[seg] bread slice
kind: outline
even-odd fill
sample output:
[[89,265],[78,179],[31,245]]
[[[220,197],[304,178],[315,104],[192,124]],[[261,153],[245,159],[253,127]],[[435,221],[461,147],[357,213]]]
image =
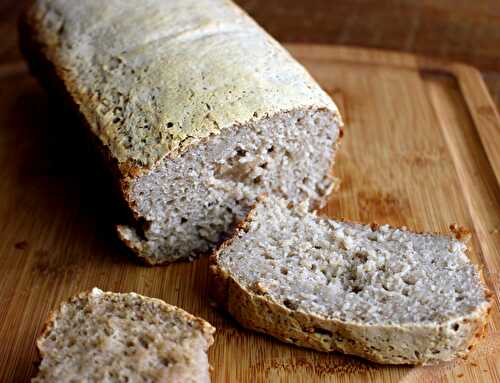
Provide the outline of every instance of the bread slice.
[[81,294],[62,304],[57,311],[52,313],[42,334],[36,342],[42,358],[38,374],[31,382],[203,382],[210,382],[209,367],[206,351],[213,342],[213,334],[215,330],[209,323],[161,300],[146,297],[133,293],[120,293],[104,292],[96,288],[90,292]]
[[133,216],[132,222],[118,226],[118,233],[129,247],[152,265],[190,257],[213,248],[236,219],[242,219],[260,193],[276,193],[291,201],[310,200],[320,205],[335,183],[330,171],[341,131],[342,122],[335,104],[297,61],[237,6],[226,0],[88,0],[84,1],[36,0],[23,17],[20,25],[22,50],[29,61],[33,72],[43,81],[62,91],[79,113],[115,168],[122,194]]
[[378,363],[395,364],[430,364],[465,355],[483,334],[491,303],[491,296],[481,280],[479,270],[469,261],[463,231],[455,229],[454,236],[410,232],[403,228],[352,223],[319,218],[302,207],[287,209],[287,202],[273,196],[256,205],[231,239],[224,243],[211,258],[210,274],[213,298],[245,327],[269,334],[283,341],[322,351],[337,351],[362,357]]

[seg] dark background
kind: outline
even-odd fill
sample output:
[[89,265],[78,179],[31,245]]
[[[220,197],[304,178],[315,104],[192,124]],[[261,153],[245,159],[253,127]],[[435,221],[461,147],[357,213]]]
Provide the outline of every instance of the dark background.
[[[496,104],[500,107],[500,0],[235,0],[266,29],[281,42],[296,42],[349,45],[378,48],[416,53],[463,62],[476,66],[481,70]],[[12,63],[20,59],[17,44],[16,22],[19,12],[29,0],[0,0],[0,65]]]

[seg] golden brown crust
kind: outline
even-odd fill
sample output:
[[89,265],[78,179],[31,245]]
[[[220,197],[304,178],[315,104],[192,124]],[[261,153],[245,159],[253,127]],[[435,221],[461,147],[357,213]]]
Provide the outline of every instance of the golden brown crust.
[[[113,19],[116,29],[126,33],[129,44],[146,47],[132,64],[126,55],[111,55],[104,47],[127,48],[100,23],[87,23],[86,19],[97,16],[98,1],[67,3],[41,0],[34,3],[24,17],[48,58],[55,64],[58,75],[64,82],[76,103],[80,104],[95,133],[120,164],[129,163],[124,167],[133,174],[143,168],[149,170],[166,156],[177,157],[200,139],[219,132],[237,123],[242,124],[287,110],[311,107],[329,109],[337,116],[338,111],[331,99],[312,79],[306,70],[232,2],[222,1],[217,5],[220,11],[214,12],[213,1],[187,0],[179,6],[157,0],[150,3],[150,13],[134,6],[142,2],[125,4],[115,1],[106,2],[102,12],[119,12],[121,17]],[[182,61],[197,61],[197,57],[194,49],[186,50],[178,39],[160,40],[155,47],[146,44],[159,34],[173,36],[187,31],[172,21],[183,14],[188,27],[188,35],[200,36],[189,41],[193,48],[204,49],[206,59],[216,69],[206,70],[201,80],[190,71],[186,72]],[[126,101],[117,101],[109,96],[109,88],[103,85],[110,77],[115,86],[131,98]],[[84,75],[97,63],[80,59],[82,54],[96,55],[103,64],[103,71],[91,76]],[[148,136],[156,138],[143,145],[144,136],[136,131],[135,126],[143,120],[148,124]],[[225,42],[232,43],[236,39],[253,47],[248,49],[239,46],[228,56]],[[110,100],[115,107],[127,106],[131,111],[132,117],[108,108]],[[180,59],[174,62],[166,61],[164,55],[158,54],[162,47]],[[268,75],[275,79],[276,87],[254,86],[268,79]],[[160,81],[165,81],[178,91],[174,97],[166,87],[156,87]],[[116,65],[121,68],[123,76],[111,75],[108,67]],[[131,19],[144,24],[142,29],[126,28]],[[235,19],[239,29],[251,32],[244,37],[239,34],[234,35]],[[213,89],[202,88],[199,82],[204,80],[214,84]],[[100,40],[100,44],[80,44],[88,38]],[[61,25],[76,24],[63,33]],[[269,74],[264,76],[254,68],[266,70]],[[130,101],[136,97],[142,100],[140,104]],[[206,100],[210,102],[208,115],[205,106]],[[81,68],[78,72],[61,68]],[[148,72],[147,76],[137,76],[141,71]],[[218,38],[214,41],[210,38],[215,32]],[[287,74],[285,82],[281,73]],[[247,61],[249,53],[253,60]],[[153,91],[155,98],[149,99]]]
[[62,305],[62,302],[58,307],[57,309],[50,310],[47,318],[43,324],[39,335],[36,341],[37,350],[39,358],[42,359],[44,356],[42,351],[41,342],[47,337],[49,333],[52,329],[53,328],[57,313],[59,312]]
[[467,243],[471,240],[472,236],[471,231],[467,228],[459,225],[455,223],[454,223],[449,226],[450,230],[455,238],[460,241],[466,243]]

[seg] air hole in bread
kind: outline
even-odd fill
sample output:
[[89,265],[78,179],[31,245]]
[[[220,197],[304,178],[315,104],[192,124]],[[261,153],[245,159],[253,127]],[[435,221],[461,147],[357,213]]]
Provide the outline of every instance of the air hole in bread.
[[402,278],[401,278],[404,283],[408,285],[415,285],[416,281],[417,282],[415,277],[413,275],[409,274],[405,275],[403,275]]
[[356,294],[360,293],[363,289],[361,286],[352,286],[352,290],[351,291]]
[[144,337],[139,337],[139,342],[143,348],[148,349],[149,347],[149,340]]
[[285,299],[283,302],[284,305],[291,310],[296,310],[298,306],[297,303],[294,302],[288,299]]
[[354,256],[355,256],[360,263],[366,263],[366,262],[368,258],[368,254],[365,252],[355,252]]
[[239,157],[244,157],[246,154],[247,153],[246,150],[240,148],[236,150],[236,156]]
[[315,327],[314,330],[315,333],[320,334],[322,335],[331,337],[334,334],[329,330],[318,327]]
[[161,357],[160,360],[160,362],[163,366],[168,367],[171,363],[167,358],[163,357]]

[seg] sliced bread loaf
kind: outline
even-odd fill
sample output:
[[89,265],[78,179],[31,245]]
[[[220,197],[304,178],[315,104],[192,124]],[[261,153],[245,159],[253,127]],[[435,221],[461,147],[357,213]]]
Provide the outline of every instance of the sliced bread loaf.
[[44,82],[57,85],[77,110],[115,168],[123,196],[133,214],[133,222],[118,226],[119,235],[137,254],[153,264],[169,262],[211,249],[228,229],[235,218],[241,219],[260,193],[276,193],[293,202],[309,199],[319,205],[335,183],[330,171],[340,134],[341,121],[336,106],[299,63],[283,48],[232,2],[225,0],[88,0],[84,1],[36,0],[21,20],[21,46],[34,73]]
[[454,236],[417,233],[387,226],[367,225],[324,219],[307,212],[302,207],[288,209],[286,201],[271,197],[257,204],[231,238],[223,244],[211,258],[210,272],[214,299],[245,327],[269,334],[283,341],[322,351],[337,351],[360,356],[379,363],[400,364],[429,364],[464,355],[483,334],[490,307],[490,295],[480,278],[480,273],[467,257],[464,232],[455,229]]
[[52,313],[44,330],[37,343],[42,358],[38,375],[31,381],[39,382],[210,382],[209,367],[206,351],[213,342],[213,334],[215,330],[210,324],[160,300],[146,297],[133,293],[126,294],[107,292],[95,288],[89,293],[83,293],[62,304],[58,310]]

